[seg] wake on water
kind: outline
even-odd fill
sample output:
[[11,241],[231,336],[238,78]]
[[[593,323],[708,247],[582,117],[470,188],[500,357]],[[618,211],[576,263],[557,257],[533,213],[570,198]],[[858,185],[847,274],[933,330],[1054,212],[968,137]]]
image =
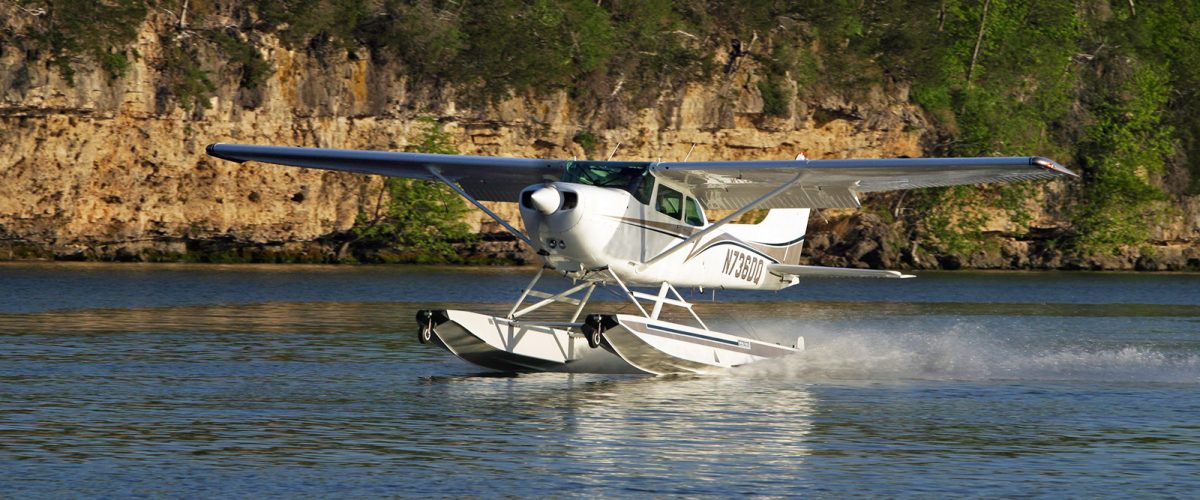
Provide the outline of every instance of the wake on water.
[[792,378],[822,380],[860,380],[1073,381],[1196,383],[1200,383],[1200,355],[1188,353],[1171,353],[1145,346],[1094,348],[1079,346],[1060,347],[1005,340],[973,326],[958,324],[941,331],[824,331],[779,325],[770,329],[779,338],[806,337],[806,350],[794,355],[747,365],[733,370],[734,375],[754,377]]

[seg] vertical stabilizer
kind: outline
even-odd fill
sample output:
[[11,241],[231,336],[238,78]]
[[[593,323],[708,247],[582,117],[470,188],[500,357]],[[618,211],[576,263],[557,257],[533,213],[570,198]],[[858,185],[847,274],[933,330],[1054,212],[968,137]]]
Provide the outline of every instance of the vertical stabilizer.
[[781,264],[795,264],[799,263],[810,211],[808,208],[770,209],[764,219],[759,224],[728,224],[726,227],[729,234],[750,244],[760,251],[774,258]]

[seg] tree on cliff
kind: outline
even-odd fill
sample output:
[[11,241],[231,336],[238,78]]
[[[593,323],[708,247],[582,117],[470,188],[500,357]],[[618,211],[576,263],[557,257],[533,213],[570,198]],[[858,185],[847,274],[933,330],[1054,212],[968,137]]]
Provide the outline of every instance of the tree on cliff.
[[[426,263],[457,262],[461,260],[452,242],[470,241],[473,237],[469,226],[462,221],[467,209],[464,201],[444,186],[435,182],[387,177],[384,182],[373,214],[360,213],[355,225],[349,233],[354,237],[340,247],[338,258],[343,259],[348,249],[360,260],[395,261]],[[440,125],[432,121],[425,121],[426,127],[418,142],[405,149],[410,152],[445,154],[458,154],[458,151]]]

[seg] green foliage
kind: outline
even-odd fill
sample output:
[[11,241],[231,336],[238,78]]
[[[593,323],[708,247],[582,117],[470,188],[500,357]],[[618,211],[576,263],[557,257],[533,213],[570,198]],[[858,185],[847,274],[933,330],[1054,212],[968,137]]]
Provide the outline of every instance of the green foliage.
[[84,57],[94,60],[113,78],[123,77],[130,64],[124,47],[135,40],[138,27],[146,17],[147,11],[145,3],[139,0],[41,0],[20,2],[27,11],[41,10],[45,13],[37,18],[37,28],[30,38],[49,52],[49,62],[58,69],[63,78],[73,84],[75,72],[74,63],[77,58]]
[[349,48],[359,45],[354,30],[368,19],[368,3],[364,0],[252,0],[248,3],[268,30],[276,30],[282,41],[292,47],[329,48]]
[[99,62],[101,66],[111,78],[118,78],[124,76],[128,69],[130,64],[128,56],[123,52],[118,52],[114,50],[110,50],[101,54],[99,58]]
[[266,24],[277,28],[284,42],[294,47],[354,46],[365,45],[378,55],[394,58],[404,63],[406,72],[421,80],[452,80],[478,89],[477,94],[489,98],[500,98],[512,91],[539,91],[566,88],[610,59],[614,55],[615,30],[605,10],[591,0],[502,0],[491,2],[442,2],[389,0],[382,2],[380,12],[369,11],[363,0],[286,0],[282,2],[259,0],[253,5]]
[[[960,156],[1023,155],[1038,154],[1062,159],[1069,155],[1055,129],[1056,124],[1068,121],[1075,101],[1076,67],[1071,63],[1082,26],[1072,5],[1018,0],[990,0],[985,17],[982,2],[918,1],[884,7],[870,16],[864,30],[841,30],[855,42],[848,45],[880,54],[879,65],[889,74],[907,75],[912,81],[912,98],[934,117],[946,137],[938,154]],[[1028,183],[1003,186],[959,187],[918,191],[913,202],[920,207],[920,228],[932,237],[925,245],[959,256],[981,250],[981,229],[989,214],[1001,210],[1022,227],[1032,219],[1024,202],[1037,192]]]
[[[725,76],[731,90],[754,81],[768,115],[786,116],[794,99],[835,94],[852,101],[878,88],[909,88],[911,100],[925,110],[937,129],[927,136],[932,156],[1045,155],[1081,170],[1085,180],[1067,189],[1075,239],[1054,244],[1086,254],[1142,245],[1170,198],[1200,191],[1200,2],[1180,0],[1158,2],[1001,0],[828,0],[824,2],[659,0],[499,0],[488,2],[437,0],[252,0],[225,6],[201,2],[192,6],[197,18],[219,11],[237,21],[240,34],[194,21],[185,32],[163,33],[162,73],[166,87],[184,109],[205,106],[216,86],[203,68],[236,67],[243,87],[259,85],[271,69],[251,43],[256,31],[274,33],[290,47],[313,52],[367,48],[375,60],[396,62],[413,85],[435,88],[448,83],[470,98],[497,99],[507,95],[565,90],[590,119],[611,121],[587,126],[619,126],[620,119],[602,118],[613,102],[645,107],[693,81],[713,79],[733,38],[741,40],[750,73]],[[128,49],[150,6],[165,10],[178,8],[134,0],[18,0],[23,8],[43,10],[28,36],[68,80],[77,61],[91,59],[115,78],[125,73],[136,54]],[[1012,186],[926,190],[909,196],[919,225],[937,249],[957,253],[976,251],[985,214],[1002,210],[1022,223],[1029,220],[1025,202],[1039,194],[1042,185],[1020,184]],[[599,141],[586,129],[572,138],[591,154]],[[388,196],[420,191],[389,181]],[[443,133],[431,125],[431,138]]]
[[[1070,4],[992,0],[978,58],[973,57],[973,39],[970,48],[960,43],[967,80],[920,82],[950,89],[958,117],[959,139],[951,151],[957,154],[987,155],[1013,151],[1053,154],[1047,128],[1051,124],[1064,119],[1071,110],[1073,75],[1072,58],[1075,52],[1074,41],[1080,34],[1079,23]],[[968,24],[977,29],[978,19],[968,15],[959,25]],[[972,58],[977,59],[973,70],[970,64]]]
[[930,238],[922,243],[928,250],[953,255],[963,256],[983,250],[985,239],[983,228],[991,214],[999,212],[1015,223],[1018,229],[1026,227],[1033,219],[1025,205],[1036,190],[1031,184],[1018,184],[1009,186],[980,188],[971,186],[958,186],[925,190],[914,201],[914,207],[921,216],[920,228]]
[[791,98],[783,87],[776,79],[766,78],[758,82],[757,86],[763,100],[763,113],[769,116],[773,116],[782,117],[790,114],[790,107]]
[[497,99],[515,92],[540,92],[567,89],[575,96],[602,99],[615,92],[656,97],[664,85],[709,74],[714,66],[702,38],[687,31],[697,31],[688,21],[689,17],[707,18],[704,5],[679,4],[665,0],[597,2],[590,0],[500,0],[489,2],[453,2],[418,0],[383,0],[368,10],[362,0],[287,0],[280,2],[255,0],[251,10],[262,19],[260,29],[277,31],[284,43],[299,48],[366,46],[376,58],[401,61],[404,72],[420,83],[451,81],[470,88],[469,96]]
[[241,40],[235,36],[222,30],[212,33],[211,38],[229,61],[238,67],[240,72],[239,85],[244,88],[253,89],[263,82],[270,70],[270,66],[260,55],[254,46]]
[[605,3],[615,35],[611,56],[587,82],[598,90],[592,90],[601,100],[617,90],[613,81],[620,82],[622,94],[630,96],[629,101],[639,105],[649,105],[656,100],[663,89],[677,87],[684,83],[710,77],[718,66],[711,58],[711,47],[707,45],[711,31],[707,14],[702,8],[705,4],[698,2],[674,2],[667,0],[619,0]]
[[162,49],[161,71],[164,80],[171,93],[176,99],[179,106],[186,110],[193,110],[197,105],[207,109],[210,105],[208,98],[216,89],[216,85],[212,82],[207,73],[201,66],[199,53],[196,47],[190,45],[185,41],[164,42]]
[[1113,18],[1097,25],[1097,31],[1104,33],[1104,38],[1091,43],[1114,45],[1118,54],[1160,68],[1170,88],[1163,116],[1164,122],[1173,126],[1176,146],[1184,156],[1179,162],[1185,164],[1190,176],[1190,185],[1167,186],[1180,194],[1200,194],[1200,42],[1200,4],[1192,1],[1174,0],[1136,4],[1136,17],[1127,9],[1115,9]]
[[1166,214],[1163,203],[1167,199],[1162,190],[1149,183],[1149,176],[1163,173],[1166,158],[1172,153],[1172,127],[1163,123],[1163,109],[1167,102],[1170,90],[1162,69],[1151,64],[1133,68],[1132,73],[1122,85],[1104,89],[1111,94],[1097,106],[1094,123],[1087,127],[1084,140],[1080,145],[1082,160],[1086,166],[1085,187],[1073,215],[1078,233],[1076,243],[1084,253],[1110,253],[1125,245],[1136,245],[1145,241],[1154,222],[1159,222]]
[[595,150],[599,143],[599,139],[590,131],[586,130],[581,130],[573,136],[572,140],[583,148],[586,154],[589,158],[594,154]]
[[[913,98],[938,119],[947,138],[944,153],[959,155],[1040,154],[1065,160],[1073,157],[1080,163],[1085,178],[1069,213],[1074,224],[1073,250],[1084,255],[1110,252],[1144,243],[1152,226],[1167,217],[1165,193],[1152,181],[1165,173],[1167,164],[1181,149],[1199,155],[1200,105],[1194,97],[1200,85],[1200,49],[1194,41],[1200,33],[1200,8],[1189,2],[1138,5],[1136,17],[1125,3],[1081,9],[1069,3],[992,0],[985,18],[982,2],[941,2],[937,30],[925,29],[922,33],[936,33],[940,43],[924,57],[898,56],[913,63]],[[981,199],[994,199],[994,206],[1022,216],[1010,200],[1031,194],[1029,184],[1008,187],[959,189],[926,192],[926,204],[959,216],[936,215],[923,219],[923,227],[957,251],[971,248],[970,241],[954,241],[954,230],[970,236],[977,219],[969,215]],[[1190,160],[1193,180],[1200,169]],[[1200,189],[1194,179],[1190,190]]]
[[[1111,18],[1094,20],[1094,29],[1098,34],[1086,42],[1088,47],[1100,47],[1089,52],[1097,53],[1097,61],[1106,66],[1110,75],[1127,66],[1127,62],[1134,61],[1157,67],[1169,88],[1163,110],[1163,122],[1172,126],[1178,155],[1174,163],[1182,169],[1187,169],[1190,179],[1189,185],[1167,186],[1171,192],[1183,194],[1200,194],[1200,4],[1194,1],[1178,0],[1168,0],[1153,2],[1137,2],[1135,15],[1127,9],[1115,6]],[[1130,61],[1120,61],[1122,55]]]
[[390,57],[400,61],[411,74],[418,77],[436,80],[454,78],[460,55],[467,42],[466,34],[461,30],[458,11],[449,7],[440,8],[433,2],[409,2],[397,0],[389,0],[384,2],[382,15],[365,20],[356,30],[356,35],[377,55]]
[[463,28],[469,41],[458,58],[464,71],[487,96],[499,97],[514,89],[547,90],[566,87],[576,78],[596,69],[612,55],[613,30],[603,9],[590,0],[571,0],[560,2],[548,0],[521,1],[509,0],[495,2],[467,4],[463,18]]
[[[462,220],[467,211],[464,201],[442,184],[434,182],[393,178],[385,179],[386,204],[374,215],[360,214],[351,232],[356,242],[367,247],[391,249],[401,253],[405,260],[423,263],[456,262],[460,260],[451,242],[470,241],[473,237],[468,226]],[[411,146],[407,151],[443,154],[458,154],[457,150],[440,125],[430,122],[419,142]]]

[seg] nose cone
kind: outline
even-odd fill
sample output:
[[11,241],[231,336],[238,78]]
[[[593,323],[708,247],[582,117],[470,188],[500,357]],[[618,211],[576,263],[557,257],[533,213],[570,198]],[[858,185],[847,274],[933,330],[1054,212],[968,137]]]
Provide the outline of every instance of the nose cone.
[[562,203],[562,195],[557,189],[548,186],[539,189],[533,192],[530,199],[534,208],[544,215],[548,215],[553,213],[558,210]]

